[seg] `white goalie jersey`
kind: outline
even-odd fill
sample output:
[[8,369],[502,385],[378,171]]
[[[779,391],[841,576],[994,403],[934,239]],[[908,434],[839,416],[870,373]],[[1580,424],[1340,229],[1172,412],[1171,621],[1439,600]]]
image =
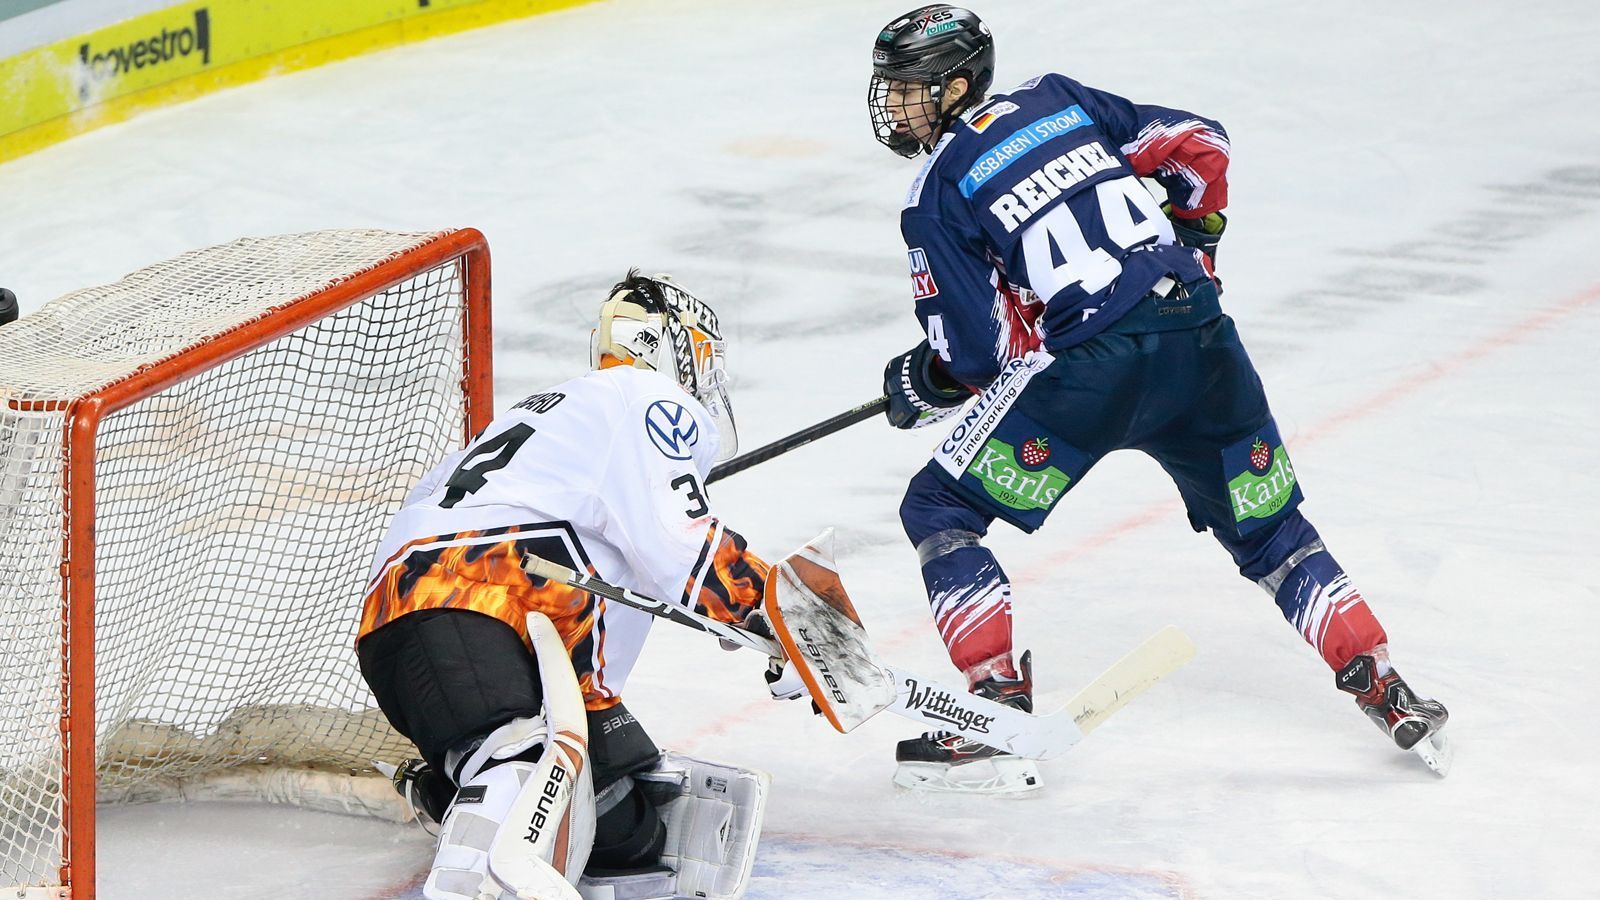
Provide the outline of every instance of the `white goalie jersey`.
[[747,552],[744,538],[727,529],[714,516],[703,484],[718,450],[718,431],[707,409],[668,377],[643,369],[619,366],[593,371],[526,398],[501,415],[465,448],[446,457],[411,491],[381,545],[371,571],[360,635],[364,635],[411,611],[449,607],[491,614],[523,633],[528,610],[546,614],[561,632],[591,710],[616,703],[653,620],[644,612],[600,602],[578,590],[532,578],[521,570],[522,557],[529,552],[727,621],[739,621],[760,604],[768,566]]

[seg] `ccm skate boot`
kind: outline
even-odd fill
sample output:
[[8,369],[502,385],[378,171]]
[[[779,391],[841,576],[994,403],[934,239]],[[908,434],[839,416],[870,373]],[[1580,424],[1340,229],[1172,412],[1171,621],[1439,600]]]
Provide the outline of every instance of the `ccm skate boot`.
[[[1357,655],[1336,674],[1338,689],[1354,695],[1361,710],[1403,750],[1416,751],[1428,766],[1442,776],[1448,772],[1450,756],[1442,731],[1448,720],[1448,711],[1441,702],[1418,696],[1394,670],[1388,667],[1386,649],[1379,647],[1373,654]],[[1379,669],[1388,669],[1382,675]]]
[[[899,742],[896,751],[897,768],[893,781],[899,787],[930,792],[1012,795],[1034,791],[1043,786],[1035,762],[968,739],[959,734],[933,730],[920,737]],[[1031,651],[1022,654],[1019,666],[1020,678],[1013,680],[991,677],[978,681],[971,693],[1032,713]]]

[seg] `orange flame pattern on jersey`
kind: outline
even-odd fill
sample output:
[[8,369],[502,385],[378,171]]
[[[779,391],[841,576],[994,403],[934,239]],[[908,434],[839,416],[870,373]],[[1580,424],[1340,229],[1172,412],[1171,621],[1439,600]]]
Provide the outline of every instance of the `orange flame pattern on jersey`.
[[406,614],[422,610],[445,608],[470,610],[493,617],[513,627],[527,644],[526,613],[538,610],[550,618],[567,648],[588,708],[595,711],[613,706],[620,699],[597,685],[593,661],[597,621],[602,608],[584,591],[540,579],[537,587],[521,566],[525,550],[511,529],[504,540],[495,543],[459,544],[410,553],[409,546],[482,537],[484,532],[471,532],[415,540],[395,557],[403,562],[389,566],[365,598],[358,639]]
[[[752,610],[759,609],[771,567],[748,550],[746,539],[732,530],[723,528],[717,546],[703,550],[702,559],[709,557],[711,567],[695,595],[695,581],[704,565],[698,565],[692,570],[684,589],[683,600],[698,612],[724,622],[742,623]],[[704,538],[708,546],[715,539],[718,530],[714,522]]]

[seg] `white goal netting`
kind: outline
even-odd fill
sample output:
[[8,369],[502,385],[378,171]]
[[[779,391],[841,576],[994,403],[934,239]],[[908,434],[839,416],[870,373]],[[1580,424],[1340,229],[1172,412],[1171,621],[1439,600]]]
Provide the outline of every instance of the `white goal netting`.
[[[65,745],[81,732],[62,729],[68,653],[93,653],[96,768],[101,798],[137,798],[155,782],[186,778],[246,762],[358,770],[415,752],[389,729],[361,680],[352,648],[367,566],[388,519],[416,479],[443,454],[461,445],[466,427],[466,264],[460,256],[412,272],[333,313],[201,372],[196,362],[227,335],[258,333],[301,304],[382,265],[402,264],[442,235],[335,231],[235,241],[140,270],[111,285],[69,293],[0,332],[0,578],[0,885],[55,884],[63,858]],[[68,506],[82,512],[81,490],[69,501],[67,419],[88,397],[178,361],[185,378],[102,418],[93,445],[93,648],[66,624]]]

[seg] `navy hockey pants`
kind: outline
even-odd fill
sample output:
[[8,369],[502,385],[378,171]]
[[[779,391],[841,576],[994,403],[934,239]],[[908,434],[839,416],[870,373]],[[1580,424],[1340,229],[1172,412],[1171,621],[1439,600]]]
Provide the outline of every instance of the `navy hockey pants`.
[[[1339,588],[1349,583],[1297,506],[1302,498],[1298,482],[1269,410],[1263,387],[1230,318],[1221,313],[1213,286],[1199,282],[1176,300],[1151,296],[1100,335],[1055,353],[1037,353],[1012,362],[964,415],[924,469],[912,479],[900,511],[906,533],[919,552],[931,606],[953,660],[974,681],[996,674],[1010,675],[1009,583],[995,558],[976,542],[996,517],[1031,533],[1104,454],[1121,449],[1138,449],[1155,459],[1175,482],[1195,531],[1210,529],[1244,575],[1271,592],[1287,619],[1303,631],[1323,629],[1330,606],[1353,606]],[[1313,634],[1306,637],[1328,657],[1365,651],[1384,638],[1374,621],[1353,621],[1351,635],[1336,633],[1329,647]]]

